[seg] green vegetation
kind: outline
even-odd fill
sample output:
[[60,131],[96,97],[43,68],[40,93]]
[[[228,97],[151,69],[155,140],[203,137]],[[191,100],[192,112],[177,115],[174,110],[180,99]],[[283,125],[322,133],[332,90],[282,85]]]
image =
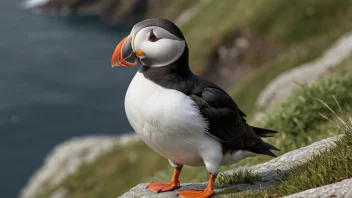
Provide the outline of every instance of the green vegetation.
[[348,91],[352,88],[352,75],[336,75],[329,78],[321,77],[315,84],[309,85],[301,85],[301,88],[296,91],[272,113],[265,117],[263,121],[263,126],[277,130],[284,135],[280,141],[275,144],[281,149],[288,150],[294,143],[296,148],[304,146],[314,138],[316,129],[326,121],[320,114],[322,114],[330,118],[329,110],[317,99],[321,100],[334,109],[334,111],[339,111],[336,105],[336,100],[339,101],[341,107],[348,112],[351,110],[352,92]]
[[271,187],[265,190],[250,191],[235,193],[230,193],[225,196],[217,196],[220,197],[279,197],[292,194],[306,190],[330,184],[341,181],[345,179],[352,178],[352,170],[350,166],[352,162],[352,119],[346,122],[339,118],[341,123],[340,128],[343,132],[344,136],[340,138],[336,142],[336,146],[330,150],[321,151],[319,155],[314,156],[306,163],[299,165],[292,169],[288,175],[283,175],[283,181],[279,184],[277,186]]
[[313,188],[337,182],[352,177],[352,170],[350,166],[352,162],[352,132],[351,123],[342,125],[345,136],[340,139],[337,143],[336,147],[329,151],[324,151],[319,154],[321,155],[314,156],[310,161],[305,164],[298,166],[292,170],[290,175],[279,185],[268,192],[274,192],[278,194],[286,195],[291,194]]
[[233,185],[238,184],[252,184],[259,180],[260,180],[260,178],[257,174],[247,170],[243,171],[236,172],[232,174],[226,174],[220,173],[215,183],[218,184],[229,184]]

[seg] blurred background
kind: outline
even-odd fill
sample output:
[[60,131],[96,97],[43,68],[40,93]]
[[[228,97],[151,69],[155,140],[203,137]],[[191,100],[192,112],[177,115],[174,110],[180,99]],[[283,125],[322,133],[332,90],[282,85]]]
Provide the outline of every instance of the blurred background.
[[[54,194],[64,197],[116,197],[135,185],[156,178],[167,178],[170,171],[167,161],[154,153],[142,143],[138,141],[122,145],[118,143],[103,153],[99,153],[97,160],[86,163],[80,162],[77,171],[49,185],[54,176],[48,173],[43,181],[30,181],[30,177],[41,167],[45,158],[55,146],[71,138],[103,134],[106,139],[125,134],[131,134],[132,129],[125,116],[123,100],[128,85],[138,68],[111,68],[110,63],[111,54],[119,41],[128,34],[135,23],[144,19],[154,17],[162,17],[174,21],[183,31],[190,49],[190,64],[193,71],[226,89],[239,105],[247,114],[252,122],[256,122],[289,93],[284,93],[278,96],[263,91],[280,75],[304,64],[318,59],[339,39],[352,29],[352,1],[340,0],[301,0],[297,1],[281,0],[260,1],[248,0],[177,0],[31,0],[25,1],[1,0],[0,5],[0,130],[1,177],[0,181],[2,197],[16,197],[27,184],[28,190],[21,197],[48,197]],[[335,62],[323,68],[314,69],[312,73],[303,77],[301,82],[311,82],[320,74],[333,71],[326,69],[339,63]],[[182,181],[203,181],[205,177],[201,174],[188,174]],[[334,58],[342,61],[349,57],[349,50],[347,54],[337,52]],[[138,167],[138,160],[146,162],[144,168]],[[65,163],[61,166],[65,168],[52,172],[67,172]],[[73,159],[66,152],[67,164]],[[349,65],[345,65],[341,71],[349,71]],[[201,171],[197,169],[189,169],[190,173]],[[303,144],[307,144],[319,137],[308,140]],[[295,148],[287,148],[284,152]],[[31,186],[33,182],[38,184]]]

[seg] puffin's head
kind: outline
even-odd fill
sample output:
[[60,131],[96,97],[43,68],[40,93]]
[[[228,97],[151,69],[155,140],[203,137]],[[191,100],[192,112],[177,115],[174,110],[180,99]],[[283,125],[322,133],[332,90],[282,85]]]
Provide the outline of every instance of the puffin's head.
[[182,33],[178,27],[175,24],[168,20],[159,18],[154,18],[152,19],[148,19],[138,23],[132,28],[130,35],[124,38],[117,46],[112,56],[111,63],[112,67],[117,66],[137,66],[141,61],[143,65],[151,67],[160,67],[168,65],[174,62],[180,58],[184,52],[186,47],[186,42]]

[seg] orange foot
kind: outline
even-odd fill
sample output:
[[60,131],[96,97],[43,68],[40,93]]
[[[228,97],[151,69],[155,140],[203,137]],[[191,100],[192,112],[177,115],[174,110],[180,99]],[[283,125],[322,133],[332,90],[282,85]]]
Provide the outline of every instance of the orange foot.
[[211,196],[213,194],[214,184],[216,177],[216,176],[210,173],[209,177],[209,181],[207,187],[203,191],[201,190],[184,190],[182,191],[178,194],[180,198],[207,198]]
[[179,176],[181,172],[182,168],[183,167],[179,167],[174,169],[174,173],[172,179],[170,183],[160,182],[154,182],[150,183],[147,187],[147,189],[153,192],[160,193],[158,192],[163,192],[172,191],[172,190],[180,188]]
[[150,183],[147,187],[147,189],[153,192],[159,193],[162,192],[172,191],[172,190],[180,188],[180,183],[170,182],[172,183],[160,182],[154,182]]
[[210,190],[205,189],[204,191],[200,190],[186,190],[182,191],[178,194],[180,198],[206,198],[210,197],[213,193],[213,192],[214,191]]

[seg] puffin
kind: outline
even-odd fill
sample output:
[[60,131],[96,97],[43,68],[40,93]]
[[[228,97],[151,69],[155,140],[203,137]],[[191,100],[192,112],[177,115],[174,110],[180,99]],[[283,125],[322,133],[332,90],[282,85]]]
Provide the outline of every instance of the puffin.
[[203,198],[210,197],[213,193],[215,180],[222,165],[230,165],[250,156],[261,155],[276,156],[271,150],[280,150],[264,141],[260,137],[271,137],[277,131],[251,126],[247,123],[245,114],[228,94],[222,88],[192,72],[189,65],[189,50],[184,36],[179,28],[171,21],[161,18],[152,18],[140,22],[134,25],[129,35],[119,43],[113,53],[111,60],[112,67],[119,66],[132,67],[141,64],[141,66],[133,78],[127,90],[125,97],[125,110],[129,123],[142,140],[153,150],[166,158],[174,169],[174,173],[170,182],[151,182],[146,189],[157,193],[170,191],[180,188],[179,176],[184,165],[193,166],[205,166],[209,174],[209,181],[205,190],[184,190],[179,192],[178,196],[184,198]]

